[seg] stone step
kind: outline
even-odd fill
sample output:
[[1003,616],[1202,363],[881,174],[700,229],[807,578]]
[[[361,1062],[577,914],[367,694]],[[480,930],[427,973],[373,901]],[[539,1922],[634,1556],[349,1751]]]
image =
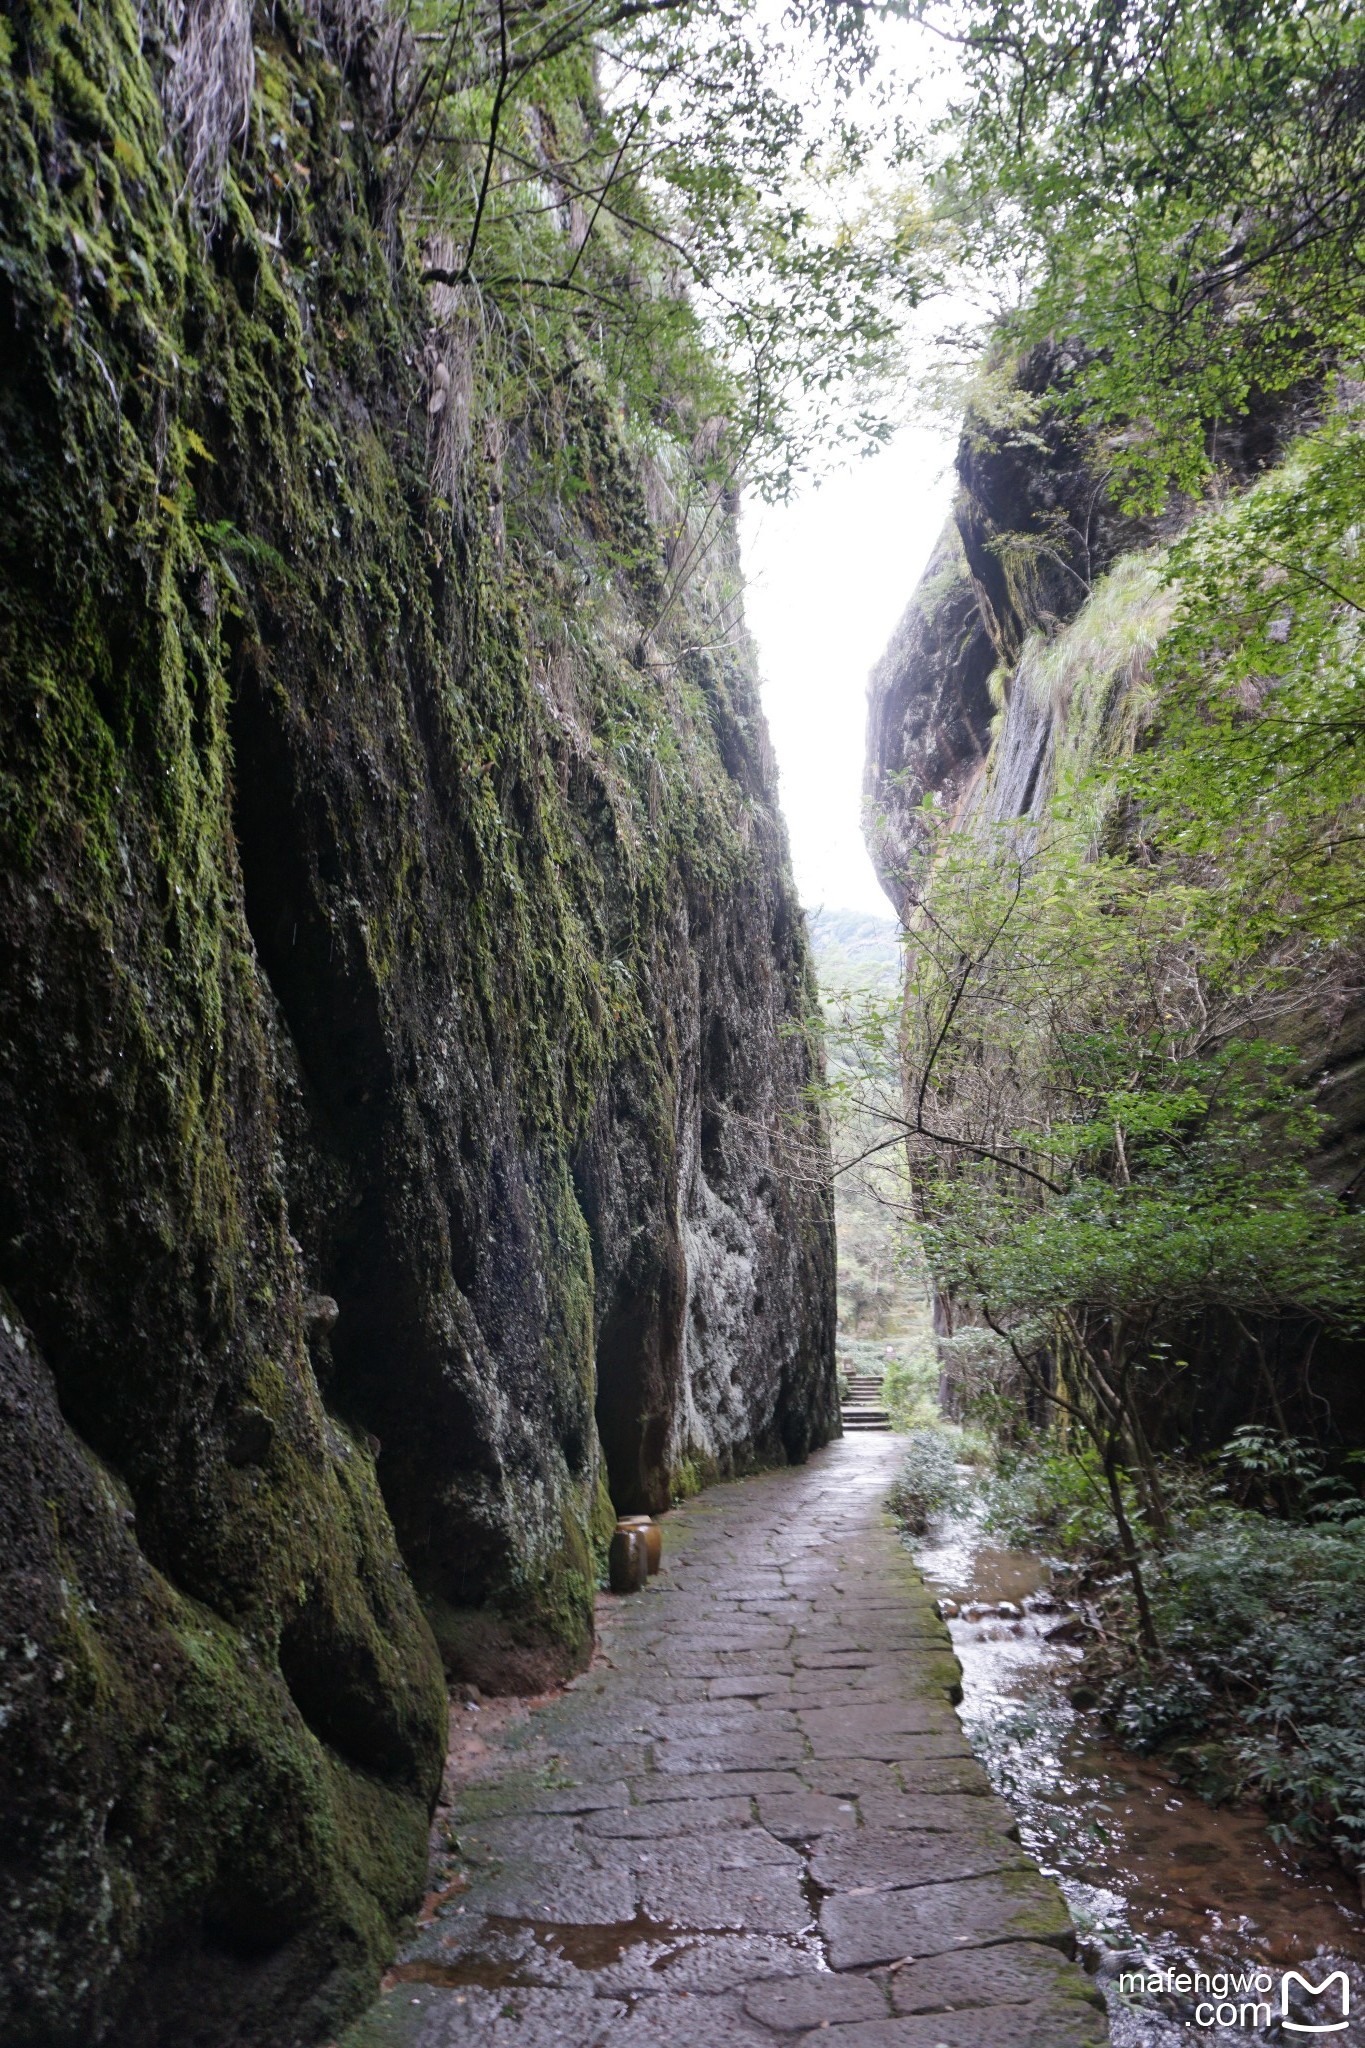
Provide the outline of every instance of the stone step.
[[869,1406],[845,1406],[840,1411],[844,1430],[869,1430],[886,1431],[890,1429],[890,1419],[886,1410]]

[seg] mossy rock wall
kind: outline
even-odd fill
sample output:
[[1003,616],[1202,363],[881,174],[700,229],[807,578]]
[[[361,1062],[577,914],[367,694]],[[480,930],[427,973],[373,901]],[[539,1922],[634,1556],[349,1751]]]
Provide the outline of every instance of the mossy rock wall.
[[[1107,493],[1108,457],[1057,401],[1077,361],[1077,348],[1049,345],[1033,349],[1015,365],[1014,399],[997,418],[968,412],[958,449],[956,503],[917,588],[869,682],[865,784],[868,847],[892,906],[907,919],[933,890],[933,842],[920,809],[927,797],[936,799],[953,830],[972,834],[1042,818],[1055,795],[1076,776],[1126,757],[1137,743],[1161,746],[1146,698],[1152,656],[1172,617],[1176,595],[1164,575],[1164,546],[1187,526],[1197,508],[1174,495],[1150,517],[1127,514]],[[1148,1425],[1157,1444],[1215,1450],[1258,1409],[1265,1373],[1254,1343],[1231,1318],[1208,1316],[1183,1343],[1195,1367]],[[1365,1151],[1365,1020],[1358,1005],[1342,1016],[1302,1012],[1292,1040],[1319,1081],[1316,1102],[1328,1119],[1314,1171],[1339,1193],[1358,1186]],[[1262,1326],[1260,1342],[1287,1387],[1290,1419],[1309,1436],[1317,1435],[1325,1411],[1348,1441],[1365,1434],[1361,1346],[1287,1320]],[[1297,392],[1219,429],[1218,447],[1229,508],[1313,418],[1314,393]]]
[[2,2036],[8,2044],[267,2044],[322,2039],[373,1985],[395,1918],[418,1894],[445,1730],[440,1660],[489,1686],[535,1686],[586,1657],[598,1553],[613,1508],[658,1507],[699,1474],[804,1453],[835,1430],[832,1219],[810,1168],[824,1137],[801,1092],[818,1068],[813,989],[750,657],[741,643],[648,664],[632,655],[661,587],[638,464],[590,387],[576,395],[582,547],[603,547],[604,627],[547,638],[492,506],[500,483],[474,463],[456,511],[430,487],[428,329],[367,112],[365,43],[307,12],[257,11],[251,122],[232,148],[221,211],[194,213],[160,103],[166,60],[151,15],[117,0],[14,6],[0,28],[0,1260],[5,1420],[0,1520]]

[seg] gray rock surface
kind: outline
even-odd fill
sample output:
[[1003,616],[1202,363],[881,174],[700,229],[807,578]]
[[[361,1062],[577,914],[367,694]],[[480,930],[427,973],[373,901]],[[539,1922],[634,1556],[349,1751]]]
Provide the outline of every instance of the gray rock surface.
[[949,521],[904,614],[869,680],[864,791],[867,844],[893,908],[903,916],[919,897],[931,841],[918,812],[927,798],[952,815],[986,759],[994,710],[988,686],[999,657],[982,617],[955,518]]

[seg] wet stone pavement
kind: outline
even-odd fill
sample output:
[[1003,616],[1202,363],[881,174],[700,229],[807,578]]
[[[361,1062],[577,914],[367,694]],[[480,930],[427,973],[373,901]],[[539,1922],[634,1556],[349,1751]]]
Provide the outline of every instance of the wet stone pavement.
[[900,1455],[895,1437],[866,1434],[835,1444],[803,1466],[717,1487],[666,1517],[664,1569],[643,1594],[600,1601],[601,1654],[565,1694],[519,1716],[480,1715],[477,1768],[452,1790],[435,1890],[372,2010],[344,2036],[344,2048],[766,2048],[1095,2048],[1109,2039],[1098,1993],[1078,1965],[1065,1904],[1017,1847],[1012,1817],[969,1752],[953,1708],[959,1672],[944,1628],[882,1505]]

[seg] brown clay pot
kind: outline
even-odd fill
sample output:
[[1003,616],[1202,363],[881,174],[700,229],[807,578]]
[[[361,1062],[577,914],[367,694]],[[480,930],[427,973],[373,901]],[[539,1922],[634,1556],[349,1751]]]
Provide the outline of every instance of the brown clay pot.
[[648,1574],[648,1553],[644,1534],[639,1529],[618,1525],[610,1543],[608,1560],[610,1589],[615,1593],[624,1594],[644,1589]]
[[660,1569],[662,1550],[662,1530],[649,1516],[624,1516],[618,1520],[618,1527],[638,1529],[645,1537],[648,1557],[648,1571],[651,1576]]

